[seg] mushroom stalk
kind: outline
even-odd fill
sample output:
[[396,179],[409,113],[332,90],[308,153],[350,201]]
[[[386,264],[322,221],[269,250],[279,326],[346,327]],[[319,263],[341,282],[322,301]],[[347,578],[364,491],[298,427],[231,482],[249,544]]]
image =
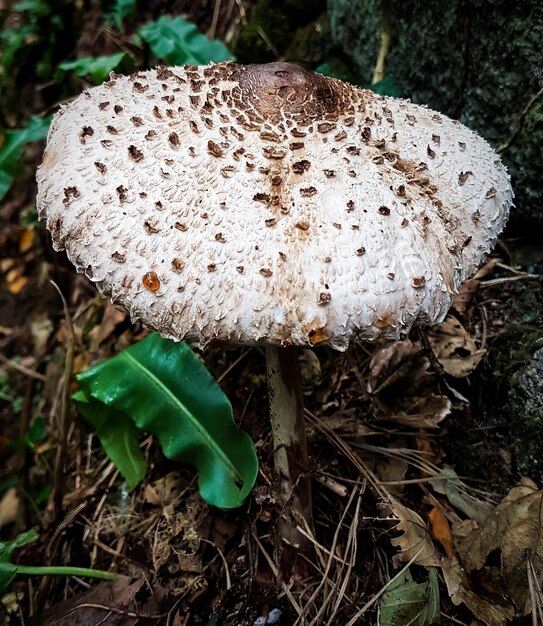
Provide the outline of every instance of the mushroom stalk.
[[279,476],[281,496],[292,514],[292,522],[283,516],[279,526],[280,537],[293,546],[298,547],[301,552],[307,552],[308,546],[307,540],[296,528],[299,518],[303,517],[311,529],[313,523],[310,479],[305,475],[308,460],[301,386],[301,377],[297,349],[293,347],[282,348],[271,346],[266,349],[270,413],[274,450],[274,458],[275,468]]

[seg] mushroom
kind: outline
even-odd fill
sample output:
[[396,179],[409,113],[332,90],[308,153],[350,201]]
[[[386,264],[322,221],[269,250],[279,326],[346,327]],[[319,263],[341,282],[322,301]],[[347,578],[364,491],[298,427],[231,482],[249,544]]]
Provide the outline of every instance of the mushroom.
[[[127,309],[132,318],[174,340],[185,339],[202,348],[212,342],[266,346],[275,461],[285,497],[311,525],[311,497],[305,472],[307,457],[296,347],[322,345],[345,351],[354,340],[399,339],[415,324],[426,325],[443,321],[460,284],[477,269],[505,224],[513,197],[509,178],[497,155],[483,139],[456,121],[408,101],[384,97],[286,63],[247,66],[223,63],[206,66],[162,67],[128,76],[114,76],[101,86],[87,90],[55,115],[39,175],[38,211],[52,235],[54,248],[65,249],[70,260],[95,283],[99,291]],[[286,524],[282,531],[293,544],[302,540],[293,525]]]

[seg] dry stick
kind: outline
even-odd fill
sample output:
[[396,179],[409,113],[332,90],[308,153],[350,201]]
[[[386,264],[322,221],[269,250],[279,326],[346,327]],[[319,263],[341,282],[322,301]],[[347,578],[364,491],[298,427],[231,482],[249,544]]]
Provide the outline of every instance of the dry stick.
[[70,382],[73,366],[75,338],[75,334],[67,303],[57,283],[50,281],[59,294],[63,304],[64,313],[68,331],[65,368],[62,381],[62,395],[59,412],[60,424],[59,440],[55,462],[54,484],[53,491],[53,519],[56,523],[60,520],[63,508],[64,480],[64,475],[67,452],[67,435],[69,427],[70,408]]
[[18,371],[24,375],[35,379],[40,381],[45,382],[46,376],[13,361],[0,353],[0,361],[8,368]]
[[381,22],[380,46],[372,80],[372,85],[378,83],[384,78],[386,57],[387,57],[391,43],[391,28],[387,4],[386,0],[381,0],[380,4]]
[[[308,460],[299,362],[296,349],[291,347],[282,348],[268,347],[266,353],[270,411],[274,452],[275,469],[279,475],[281,495],[285,503],[290,503],[294,517],[299,516],[305,519],[309,528],[313,528],[312,515],[311,486],[309,480],[305,475]],[[294,524],[282,516],[278,526],[281,538],[294,546],[299,546],[302,553],[307,553],[309,548],[307,540],[299,533]]]
[[518,121],[517,126],[513,133],[508,140],[497,148],[496,153],[501,154],[511,146],[517,138],[521,131],[524,124],[525,119],[530,110],[537,101],[537,100],[543,96],[543,88],[541,88],[536,94],[532,96],[523,110]]
[[[308,600],[304,608],[304,612],[307,612],[315,602],[321,590],[324,586],[328,578],[334,557],[336,557],[335,552],[336,547],[342,525],[347,513],[350,508],[358,490],[358,485],[352,491],[346,506],[336,527],[329,553],[329,557],[327,561],[326,566],[319,584]],[[316,622],[314,618],[309,626],[311,626]],[[299,621],[296,621],[294,626],[298,625]]]
[[214,9],[212,18],[212,22],[210,27],[208,35],[210,39],[215,39],[216,35],[216,31],[222,3],[222,0],[215,0]]
[[422,547],[403,568],[379,590],[349,621],[345,626],[354,626],[365,612],[372,606],[391,585],[396,580],[415,562],[422,550]]

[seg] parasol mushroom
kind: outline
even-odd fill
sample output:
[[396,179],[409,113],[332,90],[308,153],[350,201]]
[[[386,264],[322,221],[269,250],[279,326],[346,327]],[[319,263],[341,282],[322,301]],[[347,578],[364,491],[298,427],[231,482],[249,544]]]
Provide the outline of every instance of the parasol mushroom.
[[[163,67],[126,77],[112,75],[108,82],[85,92],[55,115],[39,175],[38,211],[52,235],[55,250],[65,249],[78,271],[86,274],[102,293],[127,309],[132,318],[174,340],[185,339],[203,348],[211,342],[266,346],[275,460],[285,498],[292,498],[292,508],[311,522],[310,482],[304,477],[307,459],[296,346],[326,345],[345,351],[353,340],[398,339],[415,324],[434,324],[444,319],[459,285],[477,269],[505,224],[513,196],[508,175],[491,146],[466,127],[424,107],[369,92],[285,63],[244,66],[226,63],[207,66]],[[293,525],[282,528],[290,542],[301,541]]]

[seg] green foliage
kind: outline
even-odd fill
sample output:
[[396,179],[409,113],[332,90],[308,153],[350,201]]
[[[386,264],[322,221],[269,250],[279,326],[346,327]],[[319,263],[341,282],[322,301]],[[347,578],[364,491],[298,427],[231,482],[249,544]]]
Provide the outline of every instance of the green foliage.
[[230,60],[235,60],[235,58],[221,41],[209,39],[198,31],[195,25],[179,17],[171,18],[162,15],[156,22],[147,24],[138,30],[138,36],[148,44],[154,56],[164,61],[169,65],[198,64],[205,64]]
[[10,561],[13,552],[19,548],[34,542],[38,539],[38,534],[34,529],[20,534],[12,541],[4,542],[0,542],[0,568],[3,567],[5,569],[0,569],[0,595],[8,588],[16,574],[13,568],[8,567],[13,565]]
[[114,579],[115,575],[111,573],[99,570],[94,570],[86,568],[57,566],[34,566],[16,565],[11,562],[11,556],[15,550],[31,543],[34,543],[38,538],[38,534],[34,529],[20,534],[14,540],[7,542],[0,542],[0,596],[5,592],[17,574],[30,575],[53,575],[80,576],[110,580]]
[[129,488],[133,488],[144,478],[147,468],[145,460],[139,447],[138,436],[138,431],[134,422],[129,416],[109,406],[98,401],[92,397],[88,397],[81,391],[73,395],[73,399],[76,403],[82,415],[92,424],[95,433],[99,439],[106,454],[120,471],[126,481]]
[[136,12],[136,0],[115,0],[111,12],[108,16],[107,23],[116,27],[118,30],[122,31],[125,18],[134,16]]
[[428,582],[416,583],[407,567],[394,581],[383,594],[379,602],[379,611],[378,626],[430,626],[439,618],[440,614],[438,576],[436,568],[428,568]]
[[82,78],[90,77],[93,83],[97,85],[105,81],[108,77],[110,73],[119,67],[126,57],[126,53],[122,52],[112,55],[93,57],[86,57],[71,61],[65,61],[59,64],[54,78],[58,81],[64,72],[72,72],[76,75]]
[[16,130],[6,131],[3,144],[0,149],[0,199],[5,195],[10,188],[18,168],[19,161],[23,154],[25,145],[30,142],[39,141],[46,138],[50,122],[50,118],[41,118],[33,116],[25,128]]
[[200,493],[207,502],[221,508],[233,508],[241,505],[255,483],[258,467],[254,445],[246,433],[234,423],[231,406],[227,398],[202,363],[186,343],[176,343],[162,338],[156,332],[144,340],[78,376],[81,392],[75,399],[84,416],[97,426],[97,436],[105,436],[105,449],[132,485],[141,474],[141,456],[136,449],[135,432],[126,432],[129,417],[140,431],[152,433],[160,442],[167,458],[192,464],[198,472]]
[[22,438],[11,441],[5,447],[6,451],[10,450],[23,448],[34,449],[39,442],[44,440],[47,433],[44,417],[38,416],[32,423],[26,434]]
[[391,76],[386,76],[380,81],[373,84],[367,83],[358,75],[353,73],[347,64],[337,58],[322,64],[315,69],[315,71],[324,75],[329,76],[372,91],[380,95],[397,97],[401,97],[401,91],[399,87]]
[[34,77],[44,80],[50,76],[53,66],[53,60],[57,43],[66,44],[61,34],[66,28],[60,9],[69,0],[57,0],[50,2],[43,0],[24,0],[12,6],[12,11],[22,14],[22,24],[15,28],[6,28],[0,31],[0,85],[4,91],[9,85],[13,86],[16,76],[24,69],[31,66],[33,75],[26,75],[25,80],[30,80]]

